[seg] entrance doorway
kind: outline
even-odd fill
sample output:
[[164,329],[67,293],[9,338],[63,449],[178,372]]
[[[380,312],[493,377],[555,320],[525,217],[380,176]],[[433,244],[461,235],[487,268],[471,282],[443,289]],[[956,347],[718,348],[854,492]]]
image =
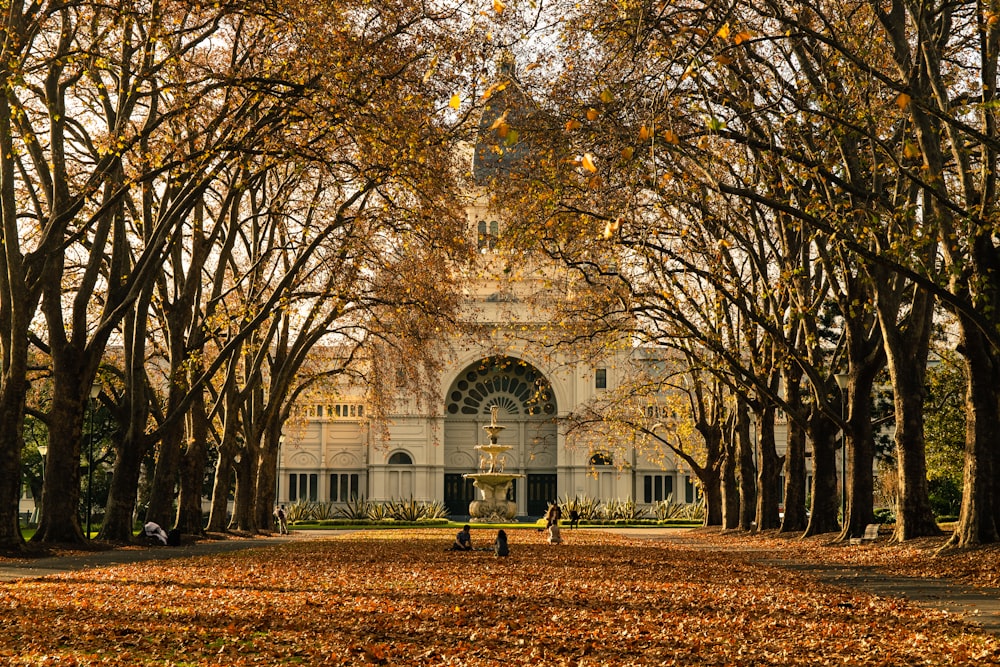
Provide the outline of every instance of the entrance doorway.
[[527,474],[527,513],[531,516],[541,516],[545,514],[549,503],[557,500],[557,474]]
[[475,489],[473,485],[473,480],[465,478],[461,473],[446,473],[444,477],[444,503],[450,515],[469,515],[469,505],[475,497]]

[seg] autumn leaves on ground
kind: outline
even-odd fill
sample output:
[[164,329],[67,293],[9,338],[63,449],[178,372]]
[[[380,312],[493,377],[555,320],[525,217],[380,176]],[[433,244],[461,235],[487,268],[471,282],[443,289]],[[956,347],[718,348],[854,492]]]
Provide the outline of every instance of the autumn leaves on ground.
[[[941,612],[918,609],[905,603],[822,586],[803,575],[765,566],[739,551],[694,549],[680,541],[637,540],[593,530],[566,531],[567,544],[550,546],[536,530],[510,531],[511,558],[498,559],[488,552],[458,553],[446,551],[452,531],[357,531],[321,541],[305,541],[224,555],[110,567],[32,581],[0,584],[0,663],[19,665],[521,665],[771,665],[864,664],[893,665],[996,664],[1000,659],[1000,643]],[[478,545],[485,547],[493,533],[474,530]]]

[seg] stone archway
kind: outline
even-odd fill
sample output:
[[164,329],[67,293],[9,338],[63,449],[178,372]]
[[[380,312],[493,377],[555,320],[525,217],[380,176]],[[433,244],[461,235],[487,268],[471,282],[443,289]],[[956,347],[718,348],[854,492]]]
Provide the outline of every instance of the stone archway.
[[547,377],[530,363],[510,356],[496,356],[482,359],[463,369],[454,379],[446,395],[444,427],[444,501],[453,515],[466,514],[468,502],[475,496],[470,482],[462,477],[463,473],[477,472],[480,457],[474,446],[488,441],[482,427],[490,422],[490,408],[499,407],[498,423],[506,427],[499,437],[499,443],[513,447],[506,455],[505,470],[527,475],[525,479],[519,480],[513,491],[519,514],[540,514],[544,512],[546,501],[556,500],[557,431],[555,419],[558,409],[553,389]]

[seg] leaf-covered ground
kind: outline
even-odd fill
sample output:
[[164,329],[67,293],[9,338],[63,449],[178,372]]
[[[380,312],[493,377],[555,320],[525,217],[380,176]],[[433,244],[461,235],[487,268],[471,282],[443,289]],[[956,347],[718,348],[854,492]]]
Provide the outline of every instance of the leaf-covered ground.
[[876,567],[885,574],[931,578],[946,578],[968,586],[984,588],[1000,588],[1000,545],[988,545],[976,548],[953,550],[944,548],[951,532],[938,537],[914,539],[902,544],[891,543],[891,526],[882,529],[877,543],[858,546],[836,541],[838,534],[829,534],[801,539],[798,533],[781,534],[773,531],[762,534],[731,532],[722,533],[717,529],[700,529],[688,532],[685,539],[731,550],[744,549],[763,557],[815,563],[848,565],[858,567]]
[[445,551],[453,531],[360,531],[324,541],[294,543],[218,556],[117,566],[38,580],[0,584],[0,664],[27,665],[574,665],[977,665],[1000,663],[1000,643],[943,613],[918,609],[905,603],[820,586],[806,576],[764,566],[744,553],[685,548],[682,543],[633,539],[596,531],[564,531],[568,544],[549,546],[536,531],[510,531],[511,558],[497,559],[487,552],[457,553]]

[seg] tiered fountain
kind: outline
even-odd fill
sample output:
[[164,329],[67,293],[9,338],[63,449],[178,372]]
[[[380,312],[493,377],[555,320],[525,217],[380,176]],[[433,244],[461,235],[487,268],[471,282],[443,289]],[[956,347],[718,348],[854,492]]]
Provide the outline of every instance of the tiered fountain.
[[513,447],[506,445],[497,444],[498,436],[506,427],[497,424],[498,406],[491,406],[491,423],[483,428],[488,434],[489,444],[476,446],[475,449],[487,455],[480,459],[480,472],[462,476],[474,480],[474,486],[480,490],[483,498],[470,502],[469,512],[472,522],[508,522],[516,516],[516,503],[507,499],[507,493],[514,479],[526,477],[522,474],[503,472],[505,459],[499,456]]

